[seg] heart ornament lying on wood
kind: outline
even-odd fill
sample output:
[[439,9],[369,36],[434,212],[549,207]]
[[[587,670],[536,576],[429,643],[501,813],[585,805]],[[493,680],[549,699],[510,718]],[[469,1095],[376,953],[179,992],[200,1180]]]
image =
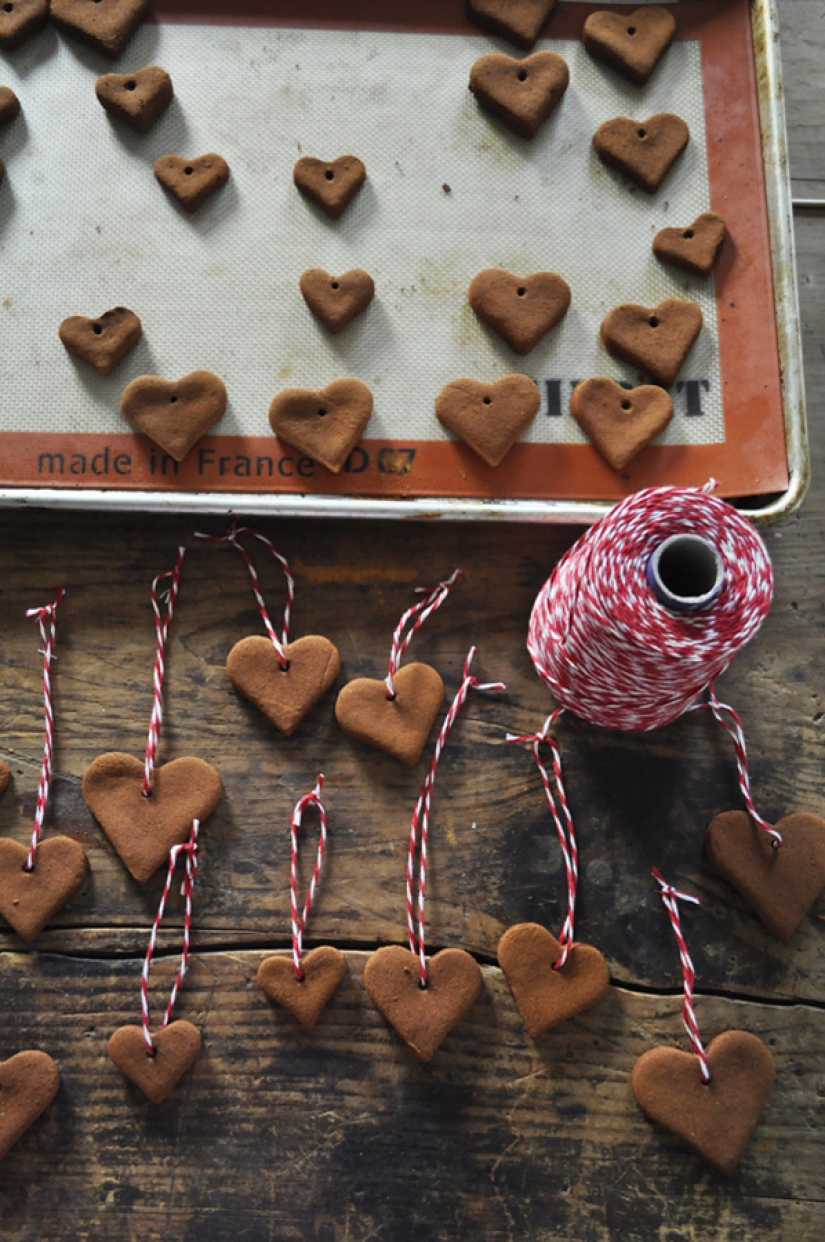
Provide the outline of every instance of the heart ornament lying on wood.
[[350,737],[388,753],[410,768],[417,763],[442,704],[444,693],[443,681],[438,672],[430,666],[422,663],[412,663],[401,668],[393,675],[394,697],[388,698],[386,683],[376,679],[356,678],[343,687],[336,701],[335,714],[340,727]]
[[82,887],[88,872],[88,859],[81,845],[69,837],[58,835],[38,842],[32,871],[25,870],[29,847],[8,838],[0,838],[0,912],[23,940],[30,941],[36,938],[54,915]]
[[284,669],[271,639],[261,636],[250,636],[239,641],[230,651],[226,661],[227,674],[237,690],[257,707],[286,735],[291,735],[302,719],[333,685],[340,671],[340,656],[334,644],[324,637],[312,635],[303,637],[285,645],[283,650],[289,667]]
[[458,436],[491,467],[499,465],[519,437],[532,422],[540,406],[541,398],[535,383],[525,375],[513,374],[493,383],[484,383],[471,379],[458,379],[445,386],[435,400],[435,415],[444,426]]
[[109,1056],[118,1069],[137,1086],[155,1104],[162,1103],[186,1071],[193,1065],[201,1050],[202,1043],[199,1031],[193,1024],[185,1020],[175,1020],[151,1036],[155,1054],[148,1054],[143,1029],[140,1025],[127,1025],[116,1030],[108,1041]]
[[603,123],[594,135],[593,144],[603,162],[615,168],[649,194],[657,191],[671,167],[684,150],[689,140],[689,128],[683,119],[672,113],[659,113],[641,122],[625,117],[617,117]]
[[86,0],[51,0],[50,9],[51,19],[60,30],[76,37],[96,50],[116,59],[123,51],[137,28],[148,12],[149,0],[95,0],[94,4]]
[[312,157],[302,157],[296,162],[293,172],[294,185],[308,198],[319,206],[332,218],[339,217],[358,192],[366,179],[366,168],[361,160],[351,155],[344,155],[328,162]]
[[571,412],[592,443],[614,470],[622,471],[633,458],[666,428],[673,416],[673,403],[668,393],[662,387],[647,385],[627,390],[608,377],[594,377],[578,384],[571,395]]
[[116,307],[93,319],[78,315],[68,317],[62,321],[58,330],[60,339],[68,352],[93,366],[101,375],[108,376],[118,363],[134,348],[143,333],[140,318],[127,307]]
[[621,304],[609,312],[601,326],[602,340],[609,353],[649,373],[657,383],[666,388],[672,385],[698,336],[704,320],[698,303],[681,299],[668,298],[651,308],[636,304]]
[[140,376],[131,381],[122,394],[121,407],[123,414],[131,424],[150,438],[179,463],[206,431],[223,416],[227,403],[227,392],[222,380],[209,371],[195,371],[174,382],[154,376]]
[[176,199],[186,212],[193,213],[213,194],[228,181],[230,171],[228,165],[221,155],[211,152],[192,159],[185,159],[179,155],[169,154],[161,157],[154,163],[154,174],[159,183]]
[[584,46],[590,55],[616,69],[637,86],[646,83],[659,60],[672,42],[676,29],[675,19],[667,9],[655,4],[634,10],[629,16],[607,11],[594,12],[586,19],[582,33]]
[[138,132],[146,132],[154,123],[171,102],[174,93],[171,76],[159,66],[149,65],[141,68],[130,74],[106,73],[97,79],[95,86],[96,95],[103,108]]
[[373,400],[370,389],[357,378],[346,378],[334,381],[319,391],[295,388],[284,389],[271,401],[269,419],[272,430],[282,441],[317,461],[334,473],[339,473],[362,435],[372,414]]
[[471,91],[483,107],[499,116],[512,131],[524,138],[531,139],[557,106],[569,85],[569,69],[563,58],[554,52],[542,51],[521,59],[514,58],[498,53],[489,53],[479,58],[471,67],[469,85]]
[[477,962],[464,949],[443,949],[428,960],[428,983],[425,989],[420,986],[420,963],[416,955],[400,946],[385,946],[369,957],[364,974],[365,986],[375,1005],[422,1061],[429,1061],[447,1035],[478,999],[482,988],[482,974]]
[[595,947],[585,944],[572,944],[565,965],[555,968],[562,955],[562,945],[549,931],[534,922],[512,926],[500,939],[497,952],[498,960],[531,1037],[536,1038],[557,1024],[589,1008],[601,999],[609,986],[609,971],[604,957]]
[[273,1001],[287,1009],[305,1029],[313,1028],[325,1007],[340,985],[346,973],[346,959],[339,950],[331,946],[322,946],[302,956],[301,967],[303,977],[299,980],[295,975],[292,955],[273,955],[261,962],[257,977],[258,984]]
[[547,333],[563,319],[570,305],[571,297],[570,288],[560,275],[550,272],[541,272],[521,277],[500,269],[484,269],[473,278],[468,291],[468,300],[475,313],[491,327],[496,330],[517,354],[528,354]]
[[701,213],[687,228],[664,228],[655,235],[652,246],[654,254],[662,261],[672,264],[701,277],[707,277],[715,265],[727,232],[726,223],[722,216],[713,212]]
[[533,46],[543,25],[555,8],[556,0],[468,0],[467,7],[469,16],[479,24],[520,47],[529,48]]
[[311,268],[302,273],[299,284],[302,295],[313,314],[321,321],[332,334],[337,334],[369,305],[374,296],[374,283],[372,277],[363,269],[352,269],[336,277],[320,268]]
[[25,1050],[0,1063],[0,1160],[54,1099],[60,1086],[59,1072],[55,1061],[47,1054],[38,1050]]

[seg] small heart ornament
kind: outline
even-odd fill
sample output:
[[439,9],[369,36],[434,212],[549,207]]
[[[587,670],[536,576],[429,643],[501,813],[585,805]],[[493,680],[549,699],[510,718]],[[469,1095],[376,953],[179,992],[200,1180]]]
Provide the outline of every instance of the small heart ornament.
[[10,767],[5,762],[0,760],[0,795],[7,789],[11,782],[12,775]]
[[625,117],[617,117],[603,123],[594,135],[593,144],[603,162],[615,168],[649,194],[656,193],[667,173],[684,150],[689,140],[689,128],[683,119],[673,113],[659,113],[641,122]]
[[673,403],[668,393],[661,387],[647,384],[627,390],[608,377],[594,377],[578,384],[571,395],[571,412],[594,446],[614,470],[620,471],[668,426],[673,416]]
[[47,22],[49,11],[49,0],[13,0],[13,3],[0,5],[0,48],[10,50],[16,47]]
[[471,69],[469,88],[483,107],[499,116],[512,131],[524,138],[531,139],[557,106],[569,85],[569,69],[563,58],[555,53],[543,50],[520,60],[498,53],[489,53],[476,60]]
[[608,11],[601,11],[590,14],[583,25],[582,37],[585,48],[592,57],[609,65],[635,84],[642,85],[646,83],[658,62],[673,40],[676,29],[676,20],[666,8],[654,4],[636,10],[627,16]]
[[375,679],[357,678],[345,685],[338,695],[335,708],[336,719],[344,732],[356,740],[385,751],[405,765],[412,767],[417,763],[442,704],[444,692],[443,682],[438,672],[429,665],[414,663],[401,667],[393,676],[394,698],[388,698],[385,682]]
[[272,430],[280,440],[317,461],[334,473],[339,473],[365,430],[373,410],[372,391],[361,381],[353,377],[334,381],[319,391],[288,387],[277,394],[270,405],[269,419]]
[[38,1050],[25,1050],[0,1063],[0,1160],[51,1103],[57,1094],[60,1084],[59,1072],[55,1061],[47,1054]]
[[227,392],[222,380],[213,373],[201,370],[190,373],[177,381],[169,381],[156,376],[138,376],[130,382],[121,396],[121,410],[128,421],[178,462],[182,461],[205,432],[224,415],[227,403]]
[[698,303],[681,299],[668,298],[651,308],[636,304],[621,304],[609,312],[601,326],[602,341],[610,354],[649,373],[657,383],[667,388],[673,384],[701,330],[703,321],[702,311]]
[[53,916],[83,886],[88,870],[88,859],[82,846],[71,838],[60,835],[43,840],[38,844],[32,871],[25,870],[29,850],[27,846],[8,838],[0,838],[0,912],[23,940],[32,941],[37,937]]
[[345,956],[333,946],[321,946],[301,957],[302,980],[295,977],[292,955],[274,955],[262,960],[257,977],[258,984],[271,1000],[287,1009],[306,1030],[313,1029],[320,1015],[342,982],[347,969]]
[[134,878],[141,883],[149,879],[156,869],[167,863],[170,848],[189,839],[193,819],[204,821],[215,809],[222,795],[221,778],[213,767],[197,757],[182,757],[154,768],[151,797],[142,796],[144,764],[129,754],[112,752],[100,756],[91,763],[83,776],[82,793],[85,802]]
[[571,301],[570,288],[561,276],[551,272],[540,272],[525,276],[515,275],[502,269],[484,269],[473,278],[468,291],[468,300],[474,312],[500,335],[515,352],[521,355],[529,353],[547,333],[565,317]]
[[560,942],[545,928],[535,923],[513,925],[500,939],[497,952],[499,963],[515,999],[529,1034],[535,1039],[557,1024],[589,1008],[600,1000],[609,987],[609,970],[603,955],[592,945],[574,943],[563,966],[555,967],[563,952]]
[[302,273],[299,283],[301,293],[314,316],[322,322],[331,334],[337,334],[369,305],[374,296],[374,281],[368,273],[361,269],[352,269],[339,276],[332,276],[322,268],[311,268]]
[[312,157],[302,157],[296,162],[293,172],[294,185],[308,198],[319,206],[332,218],[339,217],[356,195],[366,180],[366,167],[360,159],[352,155],[343,155],[331,161],[325,161]]
[[142,334],[142,326],[139,317],[131,310],[123,306],[110,309],[96,318],[74,315],[63,320],[58,330],[60,340],[69,353],[88,363],[102,375],[108,376],[117,365],[137,344]]
[[556,0],[468,0],[467,7],[469,16],[480,25],[520,47],[531,48],[535,42],[542,27],[556,6]]
[[422,1061],[430,1060],[447,1035],[476,1002],[482,990],[482,974],[477,962],[464,949],[443,949],[428,960],[428,983],[425,989],[420,986],[420,965],[418,957],[407,949],[395,945],[381,948],[368,959],[364,974],[365,987],[377,1008]]
[[230,172],[227,162],[218,154],[211,152],[189,160],[172,153],[161,157],[154,163],[154,173],[157,180],[178,202],[186,212],[193,213],[210,197],[227,182]]
[[165,1099],[186,1071],[193,1065],[201,1050],[202,1043],[199,1031],[193,1024],[185,1020],[175,1020],[151,1036],[155,1056],[148,1054],[142,1027],[138,1025],[127,1025],[116,1030],[108,1041],[108,1053],[115,1066],[147,1096],[152,1103],[159,1104]]
[[631,1085],[639,1105],[649,1118],[669,1130],[725,1176],[733,1175],[769,1098],[774,1078],[773,1058],[765,1044],[755,1036],[744,1031],[730,1030],[716,1037],[705,1050],[712,1079],[707,1083],[703,1081],[699,1059],[695,1054],[668,1047],[657,1047],[643,1054],[636,1063],[631,1074]]
[[20,112],[20,105],[18,97],[10,87],[4,86],[0,86],[0,125],[6,124],[13,120]]
[[323,636],[309,635],[284,645],[283,650],[289,667],[284,670],[271,639],[261,636],[248,636],[234,645],[226,660],[227,673],[237,691],[249,700],[270,719],[283,734],[290,736],[304,717],[333,685],[340,671],[340,658],[336,646]]
[[170,104],[174,94],[172,80],[169,74],[159,66],[149,65],[141,68],[130,74],[109,73],[98,77],[95,86],[96,96],[105,110],[138,132],[146,132]]
[[493,383],[484,383],[471,379],[458,379],[445,386],[435,400],[435,415],[444,426],[458,436],[491,467],[499,465],[519,437],[533,421],[541,402],[539,391],[534,382],[526,376],[515,373]]
[[707,277],[714,267],[727,233],[726,223],[721,215],[709,211],[701,214],[686,228],[667,227],[661,230],[655,235],[652,245],[653,252],[661,261],[674,265],[701,277]]
[[743,811],[732,811],[716,815],[709,825],[704,842],[705,853],[711,868],[739,893],[772,935],[785,942],[792,936],[825,885],[825,820],[811,813],[795,813],[780,820],[775,826],[782,838],[782,847],[774,848],[771,836]]
[[86,0],[51,0],[50,11],[52,21],[63,32],[75,37],[96,50],[114,59],[119,56],[148,12],[150,0],[94,0],[94,4]]

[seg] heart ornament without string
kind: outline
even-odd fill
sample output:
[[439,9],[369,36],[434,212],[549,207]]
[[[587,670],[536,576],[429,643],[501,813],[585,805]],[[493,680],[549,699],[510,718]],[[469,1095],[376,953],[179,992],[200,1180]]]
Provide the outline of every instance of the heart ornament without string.
[[300,291],[313,315],[322,322],[331,334],[337,334],[368,306],[374,296],[374,282],[370,274],[361,269],[352,269],[336,277],[320,268],[312,268],[303,272],[299,281]]
[[138,132],[146,132],[169,105],[174,95],[172,79],[165,70],[155,65],[147,65],[130,74],[106,73],[97,79],[95,86],[96,95],[103,108]]
[[351,155],[343,155],[331,161],[323,161],[314,157],[301,157],[294,166],[293,175],[294,185],[308,198],[319,206],[332,218],[340,216],[358,192],[366,180],[366,168],[361,160]]
[[670,12],[661,6],[653,4],[636,10],[628,15],[607,11],[600,11],[590,14],[583,25],[582,37],[585,48],[591,56],[611,66],[636,85],[645,84],[662,56],[672,43],[676,30],[676,21]]
[[488,53],[476,60],[470,71],[469,88],[481,105],[501,118],[508,127],[520,137],[532,139],[544,122],[556,108],[569,85],[569,69],[563,58],[554,52],[541,51],[519,60],[499,53]]
[[652,308],[636,304],[621,304],[610,311],[603,321],[601,331],[603,343],[610,354],[649,373],[657,383],[667,388],[673,384],[701,330],[703,321],[702,311],[698,303],[682,299],[668,298]]
[[51,20],[60,30],[73,36],[100,52],[113,58],[119,56],[148,12],[150,0],[95,0],[94,4],[86,0],[51,0],[50,7]]
[[88,363],[104,376],[109,375],[120,361],[133,349],[140,339],[142,332],[141,321],[135,313],[126,307],[115,307],[94,318],[77,315],[71,316],[62,321],[58,330],[60,339],[68,352]]
[[60,1084],[59,1072],[55,1061],[47,1054],[38,1050],[24,1050],[0,1063],[0,1160],[51,1103],[57,1094]]
[[713,212],[703,212],[686,228],[663,228],[655,235],[652,245],[653,252],[661,261],[672,264],[700,277],[707,277],[714,267],[727,233],[726,223],[722,216]]
[[555,8],[556,0],[467,0],[468,15],[480,25],[520,47],[529,48],[533,46],[543,25]]
[[622,116],[605,121],[594,134],[593,143],[595,150],[604,163],[616,169],[649,194],[656,193],[670,169],[686,147],[689,140],[689,128],[682,118],[672,113],[659,113],[642,122]]
[[342,377],[318,391],[296,388],[285,388],[274,397],[269,410],[269,419],[272,430],[280,440],[317,461],[335,474],[340,473],[353,449],[362,436],[372,414],[373,400],[371,391],[361,380]]
[[217,153],[211,152],[191,159],[172,154],[165,155],[157,159],[154,165],[154,173],[157,180],[176,200],[187,213],[194,213],[210,197],[229,180],[230,171],[227,162]]
[[543,337],[565,317],[571,301],[570,289],[563,277],[551,272],[540,272],[525,276],[515,275],[502,269],[484,269],[473,278],[468,291],[468,300],[474,312],[500,335],[515,352],[522,355],[531,352]]
[[10,50],[16,47],[47,22],[49,14],[49,0],[13,0],[13,2],[0,6],[0,48]]
[[572,414],[594,446],[614,470],[620,471],[669,425],[673,415],[673,405],[670,395],[661,387],[647,384],[627,390],[608,377],[594,377],[578,384],[571,395],[570,406]]
[[137,377],[128,384],[121,397],[121,410],[128,421],[139,431],[145,434],[176,461],[181,462],[204,433],[224,415],[227,403],[227,392],[222,380],[212,372],[200,370],[190,373],[177,381],[168,381],[159,377],[147,375]]
[[533,421],[541,403],[540,394],[534,382],[526,376],[514,373],[492,383],[484,383],[471,379],[457,379],[445,386],[436,398],[435,405],[436,416],[444,426],[458,436],[491,467],[499,465],[519,437]]

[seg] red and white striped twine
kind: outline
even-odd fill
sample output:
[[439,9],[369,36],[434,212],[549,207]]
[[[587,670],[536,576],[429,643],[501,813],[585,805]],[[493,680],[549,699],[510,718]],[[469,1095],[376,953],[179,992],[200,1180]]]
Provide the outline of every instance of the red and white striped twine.
[[[246,564],[250,577],[253,591],[264,626],[278,656],[281,668],[285,670],[290,666],[283,647],[288,644],[291,613],[295,591],[294,580],[287,560],[278,551],[268,538],[253,528],[242,527],[233,522],[223,536],[212,536],[199,532],[195,532],[195,537],[214,542],[228,542],[237,550]],[[266,546],[281,566],[286,580],[287,588],[287,596],[284,612],[282,631],[280,638],[272,624],[260,586],[260,582],[251,557],[240,541],[242,534],[254,537]]]
[[[556,829],[565,865],[567,885],[568,905],[567,914],[559,937],[562,953],[553,968],[559,969],[565,965],[574,939],[574,922],[578,880],[578,851],[574,826],[563,782],[560,748],[555,738],[548,733],[565,709],[558,708],[548,716],[540,732],[532,735],[506,735],[509,743],[531,743],[534,759],[540,773],[547,801]],[[540,756],[540,745],[544,741],[551,748],[556,795],[554,796],[550,778]]]
[[43,827],[50,791],[53,761],[54,733],[54,718],[52,702],[51,665],[54,655],[56,636],[56,612],[65,593],[63,586],[57,588],[55,601],[48,605],[27,610],[25,616],[38,618],[43,659],[44,723],[44,744],[33,829],[24,869],[31,872],[34,867],[36,853]]
[[707,1057],[699,1032],[694,1008],[693,995],[695,972],[682,932],[678,904],[679,899],[699,906],[699,900],[694,896],[681,892],[666,882],[657,868],[653,866],[652,874],[660,886],[662,900],[670,918],[679,951],[683,976],[684,995],[682,1008],[683,1022],[690,1042],[699,1060],[703,1082],[710,1083],[711,1075]]
[[[304,977],[302,967],[303,935],[321,873],[327,838],[327,816],[321,797],[324,780],[323,774],[319,774],[316,785],[311,792],[302,796],[296,805],[292,816],[290,830],[291,848],[290,887],[294,977],[300,982]],[[298,846],[298,830],[301,826],[304,811],[311,806],[317,806],[320,824],[320,829],[315,863],[311,879],[307,889],[303,909],[299,917],[297,896]]]
[[[163,714],[163,688],[165,672],[165,647],[179,588],[182,564],[185,548],[179,547],[175,564],[172,570],[166,571],[156,576],[151,585],[151,601],[155,622],[157,644],[153,675],[154,699],[146,747],[142,791],[144,798],[152,795],[152,775],[157,756],[159,738]],[[162,593],[159,588],[164,579],[170,580]],[[161,599],[166,603],[165,617],[161,615]]]
[[[447,740],[459,713],[471,689],[486,691],[507,689],[503,683],[480,683],[470,672],[470,666],[477,649],[472,645],[465,660],[461,685],[444,719],[411,821],[406,879],[406,900],[410,951],[418,954],[420,966],[420,987],[427,987],[428,973],[425,946],[425,927],[424,914],[427,860],[427,847],[431,801],[437,768]],[[417,910],[414,896],[416,860],[418,853],[418,889]]]
[[456,569],[448,578],[431,588],[416,588],[416,593],[425,597],[406,611],[400,619],[393,635],[388,666],[388,673],[385,682],[388,698],[392,700],[395,696],[393,679],[397,672],[403,655],[412,639],[430,615],[444,603],[453,585],[463,574],[462,569]]
[[155,1050],[151,1036],[148,1000],[148,982],[151,963],[155,948],[158,930],[160,926],[171,887],[177,860],[182,853],[185,857],[185,872],[180,891],[185,899],[182,952],[180,963],[161,1025],[162,1031],[169,1023],[177,997],[179,988],[187,969],[190,946],[192,917],[192,898],[198,862],[197,858],[199,822],[196,818],[192,823],[188,841],[174,846],[170,849],[167,876],[159,905],[150,936],[141,977],[141,1004],[143,1033],[148,1055],[155,1056]]

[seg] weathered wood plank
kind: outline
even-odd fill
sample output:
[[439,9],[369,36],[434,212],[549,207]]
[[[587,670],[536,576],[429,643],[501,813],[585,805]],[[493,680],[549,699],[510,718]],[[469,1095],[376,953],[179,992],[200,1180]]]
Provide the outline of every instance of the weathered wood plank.
[[823,10],[819,0],[778,0],[783,78],[789,145],[789,158],[794,194],[799,197],[825,198],[825,162],[820,133],[823,97],[822,36]]

